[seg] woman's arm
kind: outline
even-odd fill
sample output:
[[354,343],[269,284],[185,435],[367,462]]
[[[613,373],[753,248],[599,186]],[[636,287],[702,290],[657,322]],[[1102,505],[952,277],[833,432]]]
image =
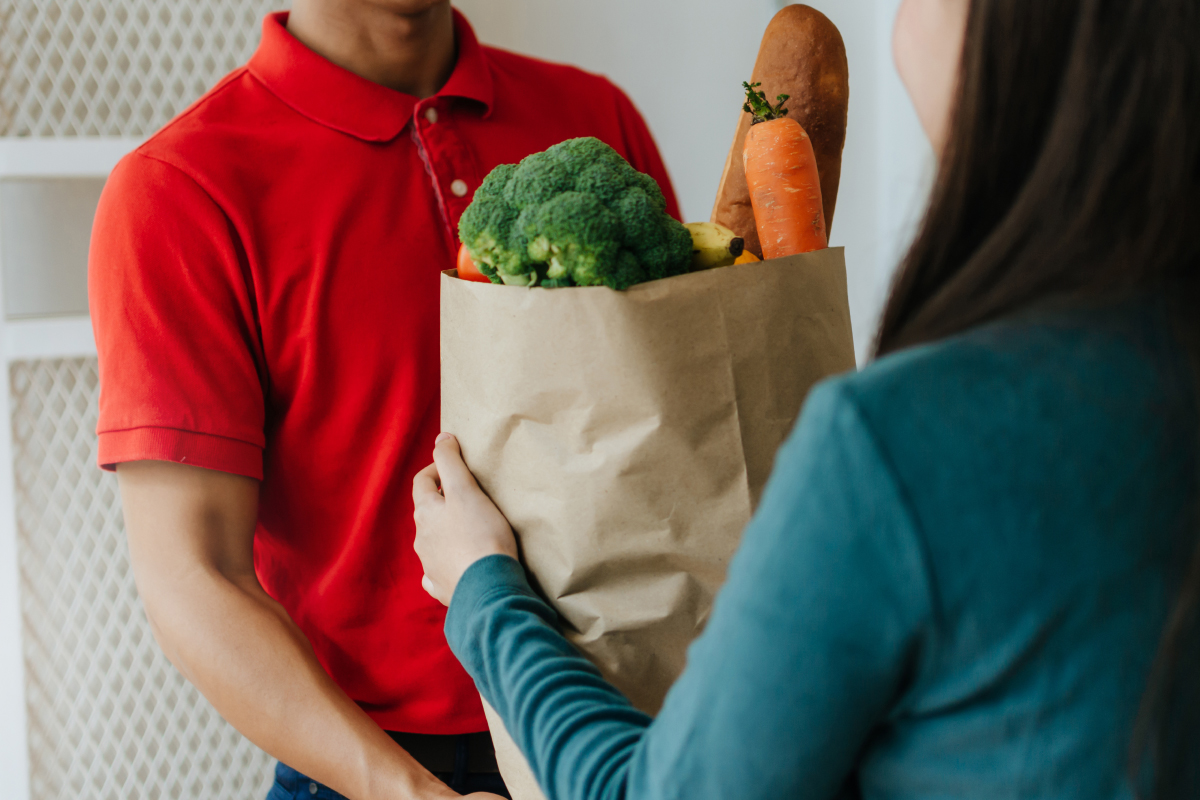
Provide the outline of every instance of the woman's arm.
[[[468,568],[454,590],[446,627],[450,644],[514,736],[551,798],[722,798],[835,797],[873,730],[904,710],[903,698],[934,615],[924,554],[902,494],[852,400],[836,382],[816,389],[791,440],[782,451],[759,513],[748,528],[705,633],[689,650],[688,666],[654,721],[633,709],[555,629],[553,612],[530,591],[516,562],[502,557],[482,559]],[[449,541],[472,535],[462,518],[454,529],[418,531],[419,550],[450,548]],[[455,505],[455,493],[447,492],[446,506]]]

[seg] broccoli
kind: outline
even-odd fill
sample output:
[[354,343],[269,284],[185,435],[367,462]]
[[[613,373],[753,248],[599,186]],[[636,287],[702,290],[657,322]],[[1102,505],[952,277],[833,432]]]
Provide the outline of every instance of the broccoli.
[[541,287],[602,286],[622,290],[631,285],[689,272],[692,254],[692,238],[686,227],[665,213],[666,202],[655,179],[636,170],[609,146],[593,137],[570,139],[514,164],[500,165],[483,182],[459,222],[459,236],[482,273],[495,283]]

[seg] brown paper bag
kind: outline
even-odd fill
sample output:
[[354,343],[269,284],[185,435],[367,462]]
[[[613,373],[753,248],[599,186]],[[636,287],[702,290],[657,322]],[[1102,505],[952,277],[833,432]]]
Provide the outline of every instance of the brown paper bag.
[[[514,527],[533,586],[557,609],[567,636],[639,709],[656,714],[667,690],[683,669],[686,647],[702,629],[729,562],[771,470],[775,452],[790,431],[806,393],[818,379],[855,367],[842,248],[771,261],[716,269],[635,286],[622,293],[603,288],[531,289],[459,281],[447,273],[441,283],[442,428],[458,436],[468,465]],[[501,769],[515,800],[537,800],[541,795],[530,771],[493,710],[486,708]]]

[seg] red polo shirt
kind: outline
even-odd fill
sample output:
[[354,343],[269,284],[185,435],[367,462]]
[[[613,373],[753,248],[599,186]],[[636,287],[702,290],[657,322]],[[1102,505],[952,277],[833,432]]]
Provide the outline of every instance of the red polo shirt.
[[455,261],[457,221],[489,170],[576,136],[596,135],[660,182],[673,214],[679,214],[663,164],[642,118],[622,92],[602,77],[480,46],[464,17],[456,16],[457,64],[446,86],[425,101],[373,84],[317,56],[286,32],[286,13],[267,17],[262,42],[255,56],[118,165],[105,187],[92,234],[89,290],[101,372],[99,462],[106,468],[133,459],[169,460],[261,479],[254,561],[262,584],[307,634],[323,667],[386,730],[447,734],[486,729],[475,687],[448,649],[443,633],[444,609],[421,590],[422,568],[412,549],[411,479],[428,462],[439,425],[438,279]]

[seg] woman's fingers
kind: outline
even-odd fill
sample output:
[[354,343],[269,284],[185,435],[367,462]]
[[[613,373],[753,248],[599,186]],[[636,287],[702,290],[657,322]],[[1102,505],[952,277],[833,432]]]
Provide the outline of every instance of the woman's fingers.
[[448,605],[459,580],[467,568],[480,559],[494,554],[517,556],[517,546],[511,527],[500,511],[481,490],[463,460],[457,439],[445,433],[439,438],[434,451],[435,463],[415,475],[413,488],[415,532],[414,548],[424,567],[423,589],[438,601]]
[[433,453],[437,474],[440,478],[442,488],[444,493],[450,493],[478,488],[477,484],[472,474],[462,458],[460,446],[456,438],[452,434],[443,433],[438,436]]
[[413,494],[414,506],[419,506],[427,502],[435,502],[444,500],[440,489],[440,482],[438,469],[436,463],[430,465],[423,469],[414,477],[413,488]]
[[423,589],[434,599],[440,603],[447,606],[452,598],[442,591],[441,587],[436,583],[427,575],[423,576],[421,584]]

